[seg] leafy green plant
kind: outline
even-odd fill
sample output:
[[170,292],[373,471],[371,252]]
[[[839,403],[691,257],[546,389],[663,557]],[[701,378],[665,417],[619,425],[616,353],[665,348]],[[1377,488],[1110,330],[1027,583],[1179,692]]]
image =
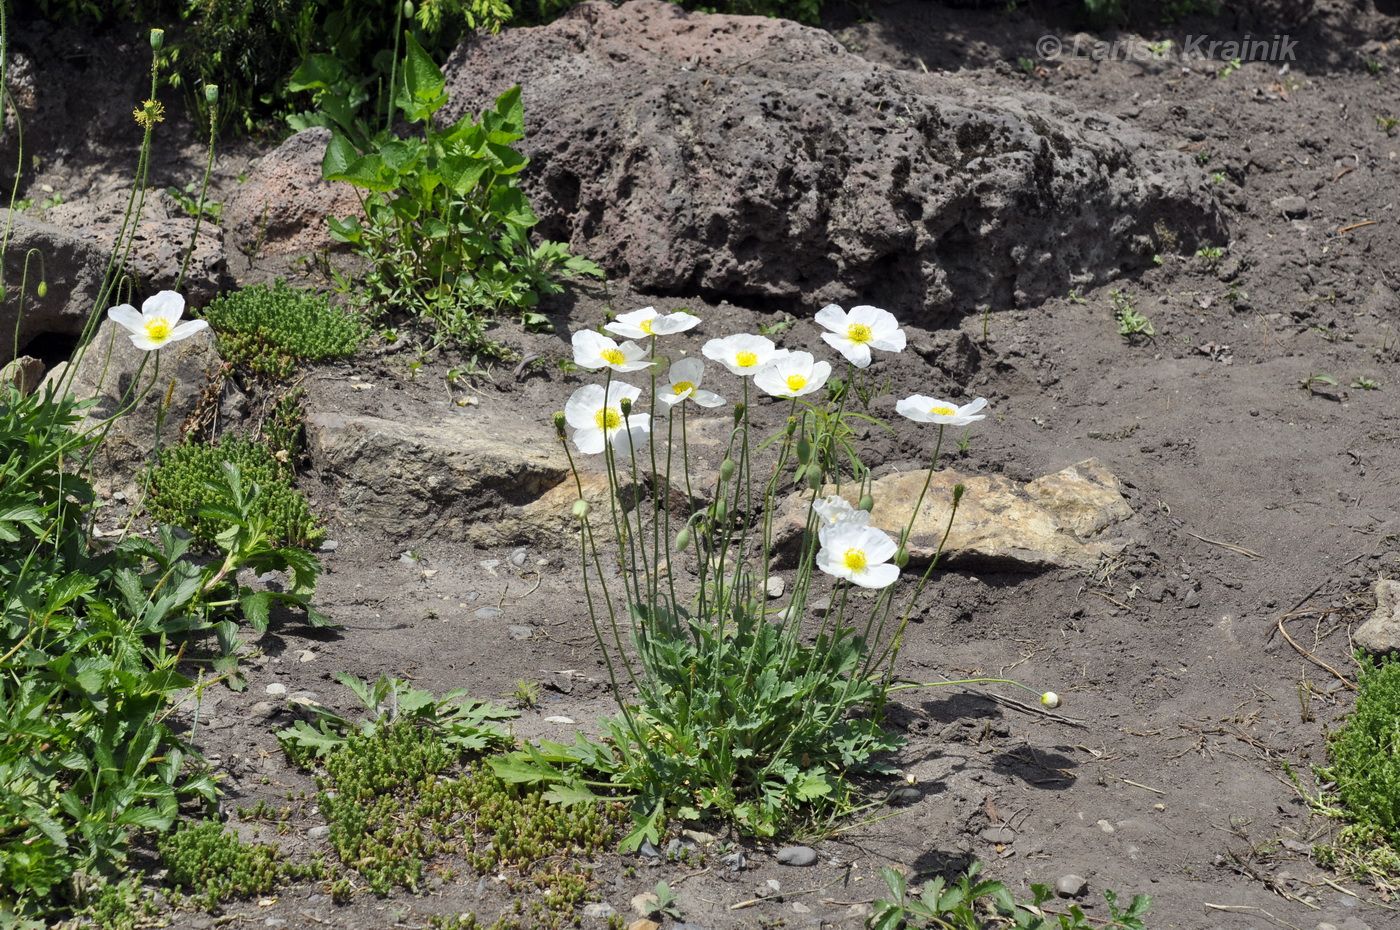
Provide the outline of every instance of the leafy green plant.
[[1136,309],[1129,294],[1118,290],[1111,290],[1109,294],[1119,335],[1130,341],[1140,337],[1152,338],[1156,335],[1155,327],[1150,320]]
[[431,323],[440,342],[454,342],[476,352],[499,353],[486,337],[487,318],[502,311],[520,311],[535,307],[541,295],[559,292],[558,276],[602,275],[592,262],[570,255],[565,244],[547,241],[532,245],[528,232],[538,221],[516,179],[528,161],[511,146],[524,137],[524,115],[519,88],[510,89],[477,119],[468,114],[447,127],[438,127],[433,117],[447,102],[445,77],[426,51],[409,36],[402,80],[393,102],[410,124],[420,127],[421,138],[376,137],[361,148],[342,130],[332,136],[322,164],[326,179],[345,181],[365,191],[363,224],[358,217],[331,220],[332,235],[369,259],[372,269],[366,280],[369,300],[374,306],[406,312]]
[[289,882],[322,877],[323,871],[319,864],[299,865],[285,861],[275,846],[243,842],[235,832],[214,820],[182,826],[161,838],[157,845],[171,885],[193,896],[200,905],[211,911],[226,900],[269,894],[281,885]]
[[1329,764],[1323,775],[1333,783],[1349,818],[1382,834],[1395,849],[1400,850],[1400,661],[1377,662],[1363,655],[1359,659],[1361,668],[1357,681],[1359,690],[1354,711],[1331,737],[1328,744]]
[[912,892],[904,875],[889,867],[880,869],[890,894],[875,902],[869,926],[873,930],[903,930],[907,928],[930,928],[936,930],[1090,930],[1103,927],[1107,930],[1145,930],[1143,919],[1150,909],[1150,897],[1137,894],[1126,909],[1119,909],[1117,896],[1111,890],[1104,893],[1109,912],[1107,920],[1089,918],[1079,905],[1070,905],[1067,913],[1057,914],[1044,905],[1055,897],[1045,885],[1033,885],[1031,904],[1018,904],[1002,882],[980,878],[981,863],[973,863],[963,875],[950,883],[942,877],[934,877]]
[[272,285],[255,285],[218,296],[208,305],[203,314],[217,334],[220,353],[228,361],[259,376],[284,380],[293,373],[300,363],[347,357],[353,354],[364,337],[364,327],[355,315],[336,306],[326,297],[311,291],[293,288],[280,279]]
[[292,546],[312,549],[325,535],[304,496],[291,485],[289,468],[266,444],[227,435],[214,444],[187,441],[162,451],[158,464],[150,472],[146,507],[154,519],[186,529],[203,544],[214,545],[231,524],[229,514],[222,508],[209,509],[209,501],[221,499],[210,490],[223,482],[225,464],[235,465],[246,493],[244,498],[272,541]]
[[408,682],[383,676],[371,684],[347,673],[340,673],[336,679],[352,692],[369,714],[358,724],[318,704],[308,707],[315,725],[299,719],[292,727],[278,732],[278,740],[290,757],[302,765],[309,765],[315,759],[322,759],[342,747],[351,734],[372,735],[383,727],[401,720],[432,729],[441,741],[460,752],[479,751],[511,744],[510,734],[499,722],[518,716],[514,711],[469,698],[465,691],[455,691],[438,698],[427,691],[413,688]]

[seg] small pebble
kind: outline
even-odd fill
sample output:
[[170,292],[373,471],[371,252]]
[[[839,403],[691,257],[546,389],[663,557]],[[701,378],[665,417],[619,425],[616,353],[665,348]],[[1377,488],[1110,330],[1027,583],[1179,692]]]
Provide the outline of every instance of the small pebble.
[[276,705],[267,701],[258,701],[250,707],[250,713],[256,716],[264,717],[269,716],[276,712]]
[[528,640],[532,638],[534,634],[534,628],[528,625],[509,625],[508,632],[511,638],[515,640],[522,641]]
[[998,845],[1007,845],[1014,842],[1016,835],[1014,830],[1004,825],[984,827],[979,834],[982,839]]
[[316,692],[303,690],[290,693],[287,698],[288,702],[305,705],[319,705],[319,696]]
[[512,551],[509,560],[512,565],[516,567],[523,567],[526,563],[528,556],[528,548],[523,546],[517,548]]
[[657,921],[647,918],[639,918],[628,924],[627,930],[660,930],[661,925]]
[[339,541],[327,539],[321,542],[319,546],[320,551],[325,552],[333,552],[337,550],[340,544]]
[[283,684],[279,683],[273,683],[266,686],[265,691],[267,695],[279,697],[285,696],[288,691],[287,687]]
[[642,917],[648,917],[658,912],[660,907],[659,897],[654,892],[643,892],[631,898],[631,906],[634,912]]
[[615,913],[614,908],[609,904],[605,902],[587,904],[583,909],[583,915],[587,917],[598,919],[606,919],[612,917]]
[[1105,833],[1115,833],[1115,828],[1107,819],[1101,819],[1096,822],[1096,826]]
[[302,649],[297,651],[296,656],[299,662],[304,663],[309,663],[315,661],[316,655],[314,652],[308,649]]
[[495,619],[501,616],[503,612],[501,608],[490,606],[478,608],[475,612],[475,618],[482,620],[490,620]]
[[785,591],[785,581],[781,576],[773,575],[767,579],[766,588],[766,593],[769,598],[774,599],[782,597]]
[[575,724],[576,720],[570,717],[562,715],[555,715],[553,716],[545,717],[543,722],[555,724]]
[[817,852],[813,848],[806,846],[787,846],[777,850],[776,859],[779,864],[790,866],[809,866],[815,864],[818,858]]
[[320,825],[310,828],[307,832],[308,838],[312,840],[318,840],[326,838],[330,832],[330,826]]
[[1087,891],[1088,883],[1084,877],[1071,873],[1060,877],[1055,884],[1055,890],[1057,895],[1064,898],[1076,898],[1082,896]]

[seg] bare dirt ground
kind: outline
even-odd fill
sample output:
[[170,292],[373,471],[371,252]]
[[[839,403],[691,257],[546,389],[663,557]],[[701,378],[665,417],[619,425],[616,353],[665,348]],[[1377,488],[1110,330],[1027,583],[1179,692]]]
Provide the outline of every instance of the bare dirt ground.
[[[1105,888],[1153,895],[1152,928],[1394,927],[1400,919],[1376,891],[1318,869],[1308,850],[1334,826],[1316,818],[1285,776],[1285,763],[1311,788],[1328,732],[1352,704],[1347,684],[1288,644],[1278,624],[1319,661],[1352,675],[1348,629],[1368,613],[1371,581],[1400,571],[1400,265],[1400,139],[1376,119],[1400,114],[1400,20],[1326,2],[1299,33],[1298,59],[1282,74],[1278,63],[1248,63],[1221,77],[1223,65],[1036,60],[1036,38],[1074,33],[1058,16],[908,2],[874,5],[869,21],[832,25],[846,47],[897,67],[970,70],[992,90],[1030,86],[1135,123],[1196,154],[1218,178],[1232,237],[1221,259],[1172,254],[1139,278],[1036,306],[965,317],[958,338],[911,329],[912,350],[876,366],[891,386],[871,410],[892,419],[894,398],[916,391],[988,396],[993,411],[956,462],[960,470],[1029,479],[1096,456],[1129,486],[1133,545],[1097,572],[1014,573],[973,563],[950,567],[929,590],[898,670],[911,679],[1005,674],[1063,694],[1067,721],[1047,719],[971,690],[902,694],[893,718],[910,740],[896,764],[917,778],[918,800],[812,840],[822,860],[806,870],[779,866],[763,844],[748,844],[749,870],[606,857],[597,864],[600,897],[625,914],[631,897],[667,879],[692,927],[855,927],[880,891],[879,866],[943,873],[977,859],[1018,890],[1074,872],[1088,878],[1091,902]],[[272,733],[291,719],[264,692],[274,682],[350,710],[334,673],[407,676],[423,687],[507,699],[520,679],[544,683],[543,700],[517,723],[520,736],[569,736],[568,717],[587,729],[613,709],[581,605],[572,546],[481,551],[439,540],[383,540],[334,525],[318,602],[341,629],[317,638],[292,625],[264,638],[245,692],[206,695],[203,747],[226,773],[227,813],[262,799],[279,806],[311,782],[285,760]],[[367,893],[340,907],[316,884],[285,889],[273,902],[229,905],[222,917],[177,915],[175,926],[424,927],[428,915],[472,910],[491,918],[505,903],[494,881],[471,878],[378,900]],[[507,324],[500,336],[523,351],[567,355],[566,332],[601,323],[606,309],[687,306],[707,321],[683,346],[760,322],[750,311],[687,299],[655,300],[614,284],[608,293],[579,292],[555,310],[560,336],[527,336]],[[372,410],[388,392],[408,410],[440,402],[444,359],[411,380],[405,357],[389,354],[311,374],[335,386],[357,373],[377,389],[343,396]],[[482,405],[545,420],[580,381],[548,364],[517,380],[508,372],[473,387]],[[874,443],[883,471],[918,466],[927,436],[896,422],[896,438]],[[1156,338],[1131,345],[1116,334],[1109,291],[1120,290],[1156,325]],[[320,847],[315,807],[299,803],[280,843],[298,857]],[[807,347],[817,341],[809,307],[781,341]],[[1143,33],[1152,39],[1193,28],[1231,35],[1230,18]],[[312,473],[304,481],[314,499],[331,494]]]

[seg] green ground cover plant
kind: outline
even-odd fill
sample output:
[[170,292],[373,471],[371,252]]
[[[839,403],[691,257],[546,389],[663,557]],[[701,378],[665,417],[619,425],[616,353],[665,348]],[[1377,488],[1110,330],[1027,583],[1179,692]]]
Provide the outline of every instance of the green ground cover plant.
[[429,324],[438,344],[453,343],[475,353],[498,356],[502,351],[485,333],[491,316],[534,308],[542,295],[560,292],[558,277],[602,276],[596,264],[571,255],[562,242],[530,242],[530,230],[538,221],[516,179],[528,160],[511,146],[524,137],[524,112],[518,87],[506,92],[478,118],[468,114],[445,128],[438,126],[433,117],[448,101],[445,76],[425,50],[409,35],[401,85],[393,104],[420,135],[404,138],[385,133],[357,146],[343,126],[330,139],[323,162],[324,178],[348,182],[363,191],[364,223],[357,217],[331,220],[332,235],[368,259],[372,268],[365,280],[367,302],[376,307],[404,312]]
[[344,358],[353,355],[363,339],[364,327],[357,316],[335,305],[325,296],[312,291],[293,288],[280,279],[271,285],[254,285],[216,296],[203,311],[203,316],[215,331],[221,356],[230,363],[257,376],[277,380],[288,379],[302,363]]
[[1355,710],[1331,736],[1328,745],[1329,765],[1318,773],[1328,787],[1312,802],[1321,812],[1345,822],[1333,839],[1314,848],[1320,862],[1386,889],[1400,888],[1400,659],[1376,660],[1362,654],[1358,658],[1360,665]]
[[1104,896],[1108,911],[1107,919],[1088,917],[1080,905],[1072,904],[1062,913],[1046,905],[1056,899],[1050,889],[1043,885],[1032,885],[1032,900],[1029,905],[1017,903],[1008,888],[1001,882],[980,878],[981,866],[976,862],[952,882],[940,877],[933,877],[911,891],[906,876],[891,868],[880,870],[889,893],[875,902],[869,926],[873,930],[1020,930],[1146,930],[1143,920],[1152,904],[1148,895],[1136,895],[1126,908],[1120,908],[1117,894],[1106,890]]
[[168,883],[193,898],[196,904],[209,910],[228,900],[268,894],[283,884],[300,880],[320,878],[324,872],[320,864],[299,865],[285,861],[276,847],[268,844],[243,842],[233,830],[216,821],[185,823],[159,840],[158,848],[162,861],[168,868]]
[[230,464],[237,469],[250,506],[249,516],[259,522],[268,537],[280,545],[311,549],[324,538],[324,532],[305,497],[291,484],[291,470],[266,443],[227,435],[213,445],[189,440],[161,451],[159,462],[150,471],[146,507],[154,519],[187,530],[200,542],[213,547],[232,524],[225,510],[209,505],[219,499],[210,491],[224,482],[226,469]]

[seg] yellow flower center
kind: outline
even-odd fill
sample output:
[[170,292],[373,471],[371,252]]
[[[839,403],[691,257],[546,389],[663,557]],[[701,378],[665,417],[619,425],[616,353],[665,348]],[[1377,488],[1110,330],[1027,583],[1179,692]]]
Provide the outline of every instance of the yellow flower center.
[[935,406],[930,409],[930,414],[941,416],[955,416],[957,412],[956,408],[948,406]]
[[156,318],[145,321],[144,328],[147,336],[154,342],[161,342],[167,339],[171,332],[171,327],[168,321],[162,318]]
[[622,418],[620,412],[617,408],[606,407],[599,410],[595,415],[595,421],[599,429],[607,431],[615,430],[620,428],[622,424]]
[[863,571],[867,568],[868,562],[866,554],[861,550],[852,548],[847,550],[844,555],[843,560],[846,567],[852,571],[857,572]]
[[868,343],[872,338],[872,333],[869,327],[863,324],[855,323],[849,325],[847,333],[847,338],[851,341],[858,344]]
[[695,386],[692,382],[686,381],[676,381],[672,386],[673,393],[676,395],[681,395],[687,392],[694,390]]
[[646,335],[653,335],[652,323],[653,323],[652,319],[644,319],[639,323],[639,327]]
[[789,390],[795,393],[801,390],[807,384],[807,378],[799,374],[789,374],[786,379],[786,384]]
[[750,368],[755,366],[758,361],[758,357],[756,353],[749,351],[741,351],[736,354],[735,359],[736,365],[741,368]]
[[608,348],[600,351],[600,357],[607,363],[611,365],[620,365],[626,362],[626,358],[625,353],[619,348]]

